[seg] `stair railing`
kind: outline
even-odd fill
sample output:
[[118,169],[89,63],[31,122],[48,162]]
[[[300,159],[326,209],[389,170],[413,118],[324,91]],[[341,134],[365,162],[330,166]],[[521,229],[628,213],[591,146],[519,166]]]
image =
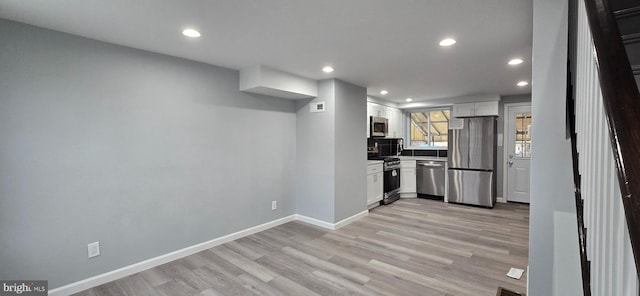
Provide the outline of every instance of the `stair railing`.
[[[634,72],[628,60],[624,44],[611,5],[608,0],[584,0],[590,29],[592,33],[598,67],[599,78],[603,100],[605,115],[608,126],[610,142],[613,151],[618,181],[632,248],[634,256],[637,275],[640,277],[640,94],[634,78]],[[576,195],[578,205],[579,186]],[[580,181],[578,175],[577,180],[578,186]]]

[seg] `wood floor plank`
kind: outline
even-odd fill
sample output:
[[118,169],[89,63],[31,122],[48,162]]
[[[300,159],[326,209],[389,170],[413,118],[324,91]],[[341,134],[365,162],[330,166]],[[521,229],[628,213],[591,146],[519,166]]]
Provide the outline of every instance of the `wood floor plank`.
[[209,267],[209,268],[214,270],[219,271],[228,277],[233,278],[242,274],[246,272],[244,271],[223,258],[212,252],[212,249],[209,249],[202,252],[204,260],[206,261],[205,267]]
[[207,289],[202,291],[198,294],[196,295],[200,296],[225,296],[225,295],[219,292],[212,289]]
[[344,277],[355,281],[362,284],[367,282],[371,279],[366,276],[353,271],[349,270],[325,260],[323,260],[290,247],[285,247],[282,251],[286,254],[299,259],[311,265],[315,266],[319,269],[321,269],[339,274]]
[[443,256],[452,256],[470,258],[473,254],[472,252],[448,247],[440,245],[425,241],[412,238],[408,236],[396,233],[392,233],[384,231],[380,231],[376,233],[383,239],[390,240],[398,240],[403,241],[411,245],[416,249],[426,252],[440,254]]
[[121,289],[127,295],[154,296],[156,294],[153,288],[144,278],[141,274],[136,274],[120,279],[115,282]]
[[337,287],[341,287],[343,290],[345,295],[368,295],[375,296],[382,295],[375,291],[368,288],[360,284],[354,282],[339,275],[331,273],[321,270],[317,270],[312,273],[312,275],[320,279],[332,284]]
[[194,270],[194,274],[201,279],[206,281],[210,284],[210,288],[205,289],[201,291],[210,290],[217,293],[225,295],[255,295],[252,292],[247,290],[237,281],[235,276],[231,276],[219,270],[207,266]]
[[82,296],[183,295],[214,296],[225,295],[310,295],[375,295],[494,296],[499,286],[516,291],[524,291],[526,287],[526,273],[520,281],[506,277],[506,272],[512,267],[527,269],[529,210],[527,204],[497,204],[494,209],[479,208],[423,199],[402,199],[390,205],[374,208],[368,215],[334,231],[297,221],[290,222],[94,288],[77,293]]
[[244,245],[234,241],[225,244],[225,246],[234,251],[240,254],[250,260],[255,260],[265,255],[262,253]]
[[237,267],[254,276],[265,282],[269,282],[276,276],[273,272],[268,269],[241,255],[228,248],[224,245],[213,248],[212,251],[213,253],[221,257]]
[[244,288],[248,290],[257,295],[266,296],[280,296],[285,294],[285,293],[269,285],[250,275],[246,274],[239,275],[237,278]]
[[419,257],[425,259],[444,265],[451,265],[454,261],[451,259],[435,255],[421,250],[411,249],[398,244],[391,243],[380,240],[367,237],[358,237],[359,240],[374,244],[378,246],[382,247],[408,255],[412,258]]
[[421,274],[386,263],[374,259],[370,261],[370,265],[383,271],[387,272],[391,275],[394,275],[424,286],[430,288],[443,292],[447,293],[451,293],[455,295],[468,295],[468,291],[463,290],[459,288],[460,287],[442,280],[437,280],[433,277]]
[[357,240],[357,236],[352,239],[346,239],[340,236],[333,233],[330,233],[324,236],[328,238],[341,241],[346,243],[353,247],[375,253],[381,256],[391,257],[397,259],[397,260],[408,261],[411,257],[402,253],[391,250],[385,249],[387,248],[377,246],[373,244],[360,241]]
[[180,280],[172,280],[168,282],[159,286],[154,289],[158,295],[166,296],[183,295],[194,295],[200,293],[187,284]]
[[140,272],[139,274],[147,283],[153,287],[156,287],[165,283],[171,280],[171,277],[167,275],[159,268],[153,268]]
[[330,294],[318,294],[304,286],[301,285],[285,277],[276,277],[270,284],[282,291],[286,291],[287,295],[311,296],[332,295]]

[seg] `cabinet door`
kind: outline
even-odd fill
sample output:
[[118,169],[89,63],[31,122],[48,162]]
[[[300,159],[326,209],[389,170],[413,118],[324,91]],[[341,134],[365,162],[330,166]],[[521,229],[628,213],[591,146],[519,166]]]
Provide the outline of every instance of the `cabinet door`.
[[375,193],[374,202],[377,202],[383,199],[384,191],[383,176],[383,172],[379,171],[381,172],[376,173],[374,178],[375,184]]
[[403,128],[402,127],[402,111],[396,108],[389,107],[387,110],[387,114],[389,115],[389,137],[396,138],[400,138],[403,136],[402,133]]
[[475,116],[498,116],[498,102],[496,101],[490,101],[488,102],[479,102],[475,103]]
[[403,193],[415,193],[416,191],[416,168],[414,167],[410,167],[408,168],[401,168],[400,177],[401,181],[400,188],[400,192]]
[[474,114],[475,104],[473,103],[462,103],[460,104],[454,104],[453,106],[452,115],[455,117],[468,117],[476,115]]
[[372,104],[373,106],[373,116],[382,117],[387,117],[387,114],[386,107],[381,105],[376,104]]
[[367,205],[369,205],[382,200],[383,196],[383,173],[379,172],[367,175]]
[[376,173],[367,175],[367,206],[375,201],[376,188],[375,185]]
[[388,118],[388,133],[387,137],[395,138],[396,137],[395,132],[396,134],[395,125],[396,120],[395,115],[394,108],[389,107],[385,107],[386,118]]
[[375,108],[375,104],[368,102],[367,103],[367,114],[366,118],[367,130],[366,137],[369,138],[370,136],[370,117],[372,116],[376,116]]
[[370,121],[369,108],[367,109],[366,126],[366,138],[369,138],[370,136]]

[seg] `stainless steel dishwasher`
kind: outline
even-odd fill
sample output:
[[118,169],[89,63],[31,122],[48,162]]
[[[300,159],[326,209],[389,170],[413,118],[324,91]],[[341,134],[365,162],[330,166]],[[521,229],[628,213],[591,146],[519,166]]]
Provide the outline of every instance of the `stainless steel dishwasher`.
[[444,198],[445,192],[445,165],[444,161],[424,160],[418,160],[416,163],[416,171],[417,193],[419,197],[440,199]]

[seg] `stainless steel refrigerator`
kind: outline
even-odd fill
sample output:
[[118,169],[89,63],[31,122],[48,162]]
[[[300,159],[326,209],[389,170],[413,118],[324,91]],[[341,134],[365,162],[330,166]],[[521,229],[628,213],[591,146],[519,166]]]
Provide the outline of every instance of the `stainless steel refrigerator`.
[[450,128],[448,136],[448,201],[458,203],[489,207],[493,207],[496,201],[496,157],[497,153],[496,140],[496,117],[472,117],[470,118],[458,118],[456,124],[450,123]]

